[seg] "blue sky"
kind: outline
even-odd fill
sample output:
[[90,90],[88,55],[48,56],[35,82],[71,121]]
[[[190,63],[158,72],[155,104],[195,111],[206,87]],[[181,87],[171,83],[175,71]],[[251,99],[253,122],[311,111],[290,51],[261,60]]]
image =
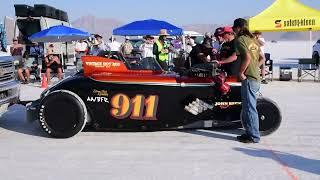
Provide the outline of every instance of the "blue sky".
[[[66,11],[68,12],[71,21],[81,16],[90,14],[104,18],[113,18],[125,22],[141,19],[150,19],[148,18],[162,19],[179,25],[188,24],[193,24],[197,23],[202,24],[228,24],[232,23],[234,18],[248,16],[254,16],[273,3],[275,0],[233,0],[229,1],[225,0],[115,0],[113,1],[103,0],[27,0],[0,0],[1,4],[0,9],[0,21],[2,21],[5,15],[13,17],[14,15],[14,11],[13,4],[27,4],[31,5],[36,4],[47,4]],[[303,3],[320,10],[320,0],[299,0]]]

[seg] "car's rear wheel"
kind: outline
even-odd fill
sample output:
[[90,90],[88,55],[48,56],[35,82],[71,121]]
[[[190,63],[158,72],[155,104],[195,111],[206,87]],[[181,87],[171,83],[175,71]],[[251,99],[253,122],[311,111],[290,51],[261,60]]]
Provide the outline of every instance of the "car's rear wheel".
[[258,98],[257,101],[257,108],[259,120],[259,126],[260,134],[263,136],[268,135],[276,131],[279,127],[281,123],[282,118],[280,110],[276,104],[276,103],[271,100],[267,98]]
[[[279,127],[281,123],[282,118],[280,110],[276,104],[276,103],[271,100],[267,98],[258,98],[257,101],[257,107],[259,122],[259,128],[260,134],[261,136],[265,136],[270,134],[276,131]],[[242,127],[244,127],[242,123],[243,123],[241,119],[241,123]],[[242,113],[241,111],[240,117],[242,117]]]
[[86,124],[87,119],[88,115],[87,114],[87,110],[85,105],[81,98],[76,94],[70,91],[64,90],[59,90],[51,93],[42,99],[40,104],[39,115],[39,119],[40,125],[45,132],[51,136],[59,138],[66,138],[74,136],[82,130]]

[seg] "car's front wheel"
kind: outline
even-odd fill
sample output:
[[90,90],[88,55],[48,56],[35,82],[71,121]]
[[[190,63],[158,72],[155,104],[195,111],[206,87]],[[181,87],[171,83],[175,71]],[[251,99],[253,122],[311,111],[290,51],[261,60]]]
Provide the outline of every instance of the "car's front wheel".
[[76,94],[70,91],[64,90],[59,90],[53,92],[49,94],[41,100],[39,111],[39,119],[40,125],[45,132],[51,136],[59,138],[68,138],[74,136],[82,130],[86,124],[88,116],[86,107],[84,103],[80,97]]

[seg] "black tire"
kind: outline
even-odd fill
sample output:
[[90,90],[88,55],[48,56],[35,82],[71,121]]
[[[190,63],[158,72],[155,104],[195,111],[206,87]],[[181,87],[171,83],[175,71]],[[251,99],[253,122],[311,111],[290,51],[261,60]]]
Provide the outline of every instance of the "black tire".
[[259,120],[259,128],[261,136],[265,136],[270,134],[274,132],[278,129],[280,125],[282,120],[282,116],[279,108],[276,103],[271,100],[267,98],[258,98],[257,101],[257,108]]
[[68,138],[74,136],[82,130],[86,124],[88,116],[86,107],[84,103],[79,96],[72,92],[65,90],[59,90],[51,93],[42,99],[40,103],[39,115],[39,119],[40,125],[45,132],[51,136],[58,138]]

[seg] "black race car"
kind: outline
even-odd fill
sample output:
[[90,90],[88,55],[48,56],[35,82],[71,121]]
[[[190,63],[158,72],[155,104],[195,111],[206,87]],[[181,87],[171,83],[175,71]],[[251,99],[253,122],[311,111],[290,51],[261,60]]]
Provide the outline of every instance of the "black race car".
[[[66,138],[76,135],[87,125],[99,130],[149,131],[191,128],[207,128],[223,126],[241,126],[241,98],[240,94],[241,84],[229,78],[225,78],[220,75],[213,77],[209,72],[196,69],[190,70],[185,74],[169,73],[163,72],[158,64],[153,58],[137,59],[125,58],[118,54],[110,54],[103,57],[93,56],[86,56],[82,57],[84,70],[72,76],[45,90],[39,100],[33,102],[27,106],[28,120],[38,120],[43,130],[53,137]],[[256,102],[260,120],[260,129],[262,136],[272,133],[280,126],[281,114],[277,105],[269,99],[260,96]]]

